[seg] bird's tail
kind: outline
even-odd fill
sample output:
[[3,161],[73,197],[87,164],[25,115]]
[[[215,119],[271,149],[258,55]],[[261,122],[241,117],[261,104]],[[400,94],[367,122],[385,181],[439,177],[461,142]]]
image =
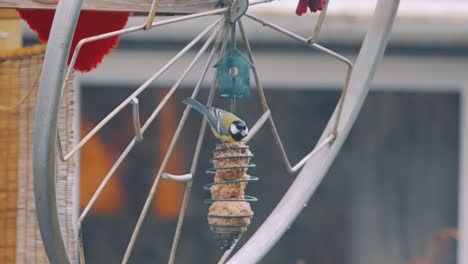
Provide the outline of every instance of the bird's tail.
[[187,98],[182,101],[182,102],[188,105],[189,105],[199,112],[203,114],[205,114],[207,107],[196,100],[191,98]]

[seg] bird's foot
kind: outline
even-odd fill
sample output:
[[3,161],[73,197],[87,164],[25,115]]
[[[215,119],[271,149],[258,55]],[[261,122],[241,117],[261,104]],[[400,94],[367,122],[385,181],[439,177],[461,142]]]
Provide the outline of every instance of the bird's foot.
[[223,143],[223,144],[226,150],[230,150],[230,147],[228,143],[226,142]]

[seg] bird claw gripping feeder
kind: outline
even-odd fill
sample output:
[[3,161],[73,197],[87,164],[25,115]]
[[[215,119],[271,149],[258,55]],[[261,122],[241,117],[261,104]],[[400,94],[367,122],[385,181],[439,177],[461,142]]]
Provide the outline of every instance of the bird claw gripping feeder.
[[[242,142],[233,143],[219,143],[213,152],[213,156],[210,160],[213,164],[213,168],[208,169],[205,173],[214,175],[214,182],[205,185],[204,189],[211,192],[211,198],[204,201],[209,204],[208,221],[210,228],[222,250],[229,250],[247,229],[254,214],[250,206],[250,202],[256,202],[257,198],[245,194],[245,189],[249,181],[258,181],[258,178],[247,174],[248,169],[256,166],[249,162],[253,156],[248,146]],[[217,70],[217,85],[220,97],[224,99],[231,99],[231,110],[234,111],[236,99],[242,99],[250,97],[250,71],[254,66],[236,47],[236,22],[246,13],[248,6],[248,0],[230,0],[228,4],[229,8],[226,13],[226,21],[231,27],[231,47],[215,66]]]

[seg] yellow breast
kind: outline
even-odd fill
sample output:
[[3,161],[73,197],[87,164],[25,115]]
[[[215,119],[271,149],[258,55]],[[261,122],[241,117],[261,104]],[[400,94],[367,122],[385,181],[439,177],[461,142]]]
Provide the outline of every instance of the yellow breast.
[[220,135],[212,126],[211,128],[212,132],[217,138],[223,142],[232,143],[237,142],[230,136],[226,136]]

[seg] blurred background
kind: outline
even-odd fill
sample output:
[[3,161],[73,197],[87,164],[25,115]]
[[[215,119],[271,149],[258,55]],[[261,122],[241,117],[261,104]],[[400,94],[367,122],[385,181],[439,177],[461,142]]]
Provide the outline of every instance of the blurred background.
[[[468,131],[462,129],[462,108],[468,104],[468,72],[468,2],[461,0],[417,1],[403,0],[390,42],[383,61],[379,67],[368,98],[342,150],[319,188],[294,224],[261,263],[380,264],[408,263],[417,259],[436,254],[440,255],[439,262],[411,262],[416,263],[456,263],[456,241],[449,236],[457,228],[461,141]],[[345,78],[345,66],[333,59],[296,43],[283,36],[246,20],[245,24],[272,112],[291,162],[295,163],[311,150],[317,141],[337,102]],[[119,263],[122,257],[142,206],[183,111],[182,99],[189,96],[201,71],[201,63],[186,79],[157,120],[116,173],[84,224],[84,243],[88,263]],[[141,32],[123,36],[118,47],[97,70],[79,77],[81,103],[81,134],[85,134],[116,106],[214,19],[208,18],[166,26],[147,32]],[[203,172],[211,165],[208,160],[215,145],[214,137],[207,133],[194,183],[176,263],[215,263],[222,253],[209,230],[206,218],[208,206],[202,202],[208,195],[201,187],[213,180]],[[269,214],[294,179],[294,175],[288,175],[269,129],[264,128],[249,142],[257,167],[251,171],[261,181],[249,184],[247,193],[259,198],[259,202],[251,204],[255,214],[252,224],[240,243],[244,243]],[[130,263],[163,263],[167,260],[185,185],[162,180],[131,258]],[[112,164],[134,135],[131,120],[131,110],[127,109],[108,125],[81,152],[81,206],[85,205]],[[317,42],[354,60],[359,51],[375,2],[334,0]],[[294,16],[295,1],[281,1],[277,6],[256,9],[257,14],[305,36],[312,32],[316,15]],[[139,97],[143,122],[157,105],[198,49],[194,49]],[[201,118],[193,112],[167,169],[171,173],[188,173]],[[238,103],[238,114],[252,125],[262,113],[257,95],[254,90],[250,99]],[[35,35],[25,28],[25,43],[37,42]],[[141,17],[133,17],[128,25],[137,25],[145,20]],[[228,108],[228,102],[216,98],[215,106]],[[207,89],[203,89],[198,98],[206,102]],[[209,88],[212,70],[203,87]]]

